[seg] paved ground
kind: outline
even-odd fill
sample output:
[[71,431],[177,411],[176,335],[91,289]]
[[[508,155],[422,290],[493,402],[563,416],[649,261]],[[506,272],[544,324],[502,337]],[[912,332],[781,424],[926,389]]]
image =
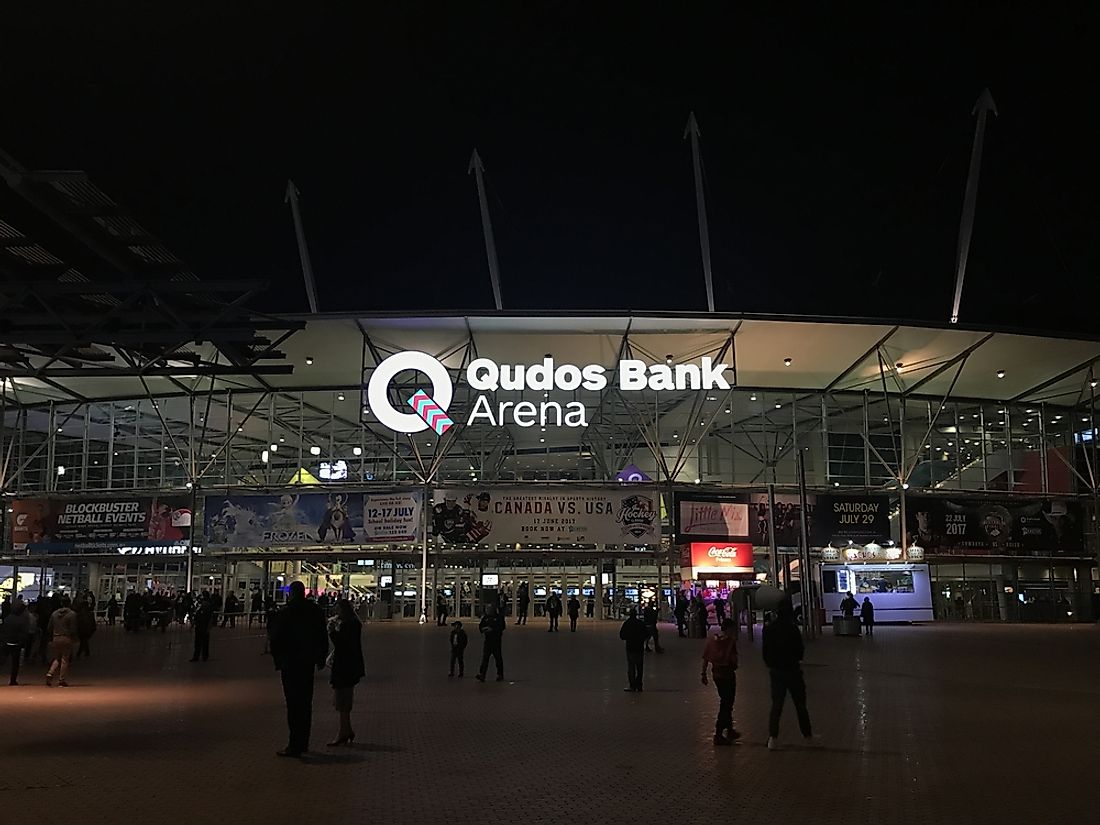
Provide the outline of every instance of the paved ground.
[[472,679],[481,642],[472,638],[466,679],[447,680],[446,629],[375,623],[364,631],[369,676],[357,693],[357,746],[328,752],[322,745],[336,729],[325,675],[318,676],[313,757],[304,762],[274,758],[285,737],[280,687],[258,630],[216,631],[210,663],[190,664],[187,631],[126,636],[119,628],[101,628],[93,641],[95,656],[76,665],[70,689],[44,687],[37,664],[26,672],[25,687],[0,687],[0,822],[66,815],[102,822],[146,810],[158,822],[284,823],[314,821],[320,808],[339,812],[339,822],[649,822],[952,823],[1100,822],[1100,795],[1094,790],[1100,734],[1100,630],[1092,626],[946,626],[879,629],[873,640],[826,638],[811,646],[806,669],[812,717],[825,746],[814,750],[799,747],[793,712],[782,720],[788,750],[766,751],[767,683],[758,648],[742,634],[736,720],[745,737],[737,747],[717,749],[710,742],[716,698],[697,681],[701,642],[664,634],[667,653],[647,657],[645,694],[624,694],[625,666],[615,626],[583,624],[578,634],[547,634],[541,624],[509,629],[504,638],[508,682],[479,684]]

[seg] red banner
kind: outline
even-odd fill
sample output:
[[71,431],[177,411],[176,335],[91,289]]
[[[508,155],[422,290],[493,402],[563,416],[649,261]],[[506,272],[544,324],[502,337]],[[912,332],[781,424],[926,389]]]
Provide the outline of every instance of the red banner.
[[691,566],[696,570],[729,571],[746,569],[750,571],[753,567],[753,545],[749,543],[705,542],[692,542],[690,546]]

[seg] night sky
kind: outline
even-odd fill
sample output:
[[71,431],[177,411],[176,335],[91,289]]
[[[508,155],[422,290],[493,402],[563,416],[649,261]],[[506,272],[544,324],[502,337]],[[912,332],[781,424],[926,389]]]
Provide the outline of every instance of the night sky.
[[282,200],[288,176],[299,185],[322,311],[479,310],[492,307],[475,187],[466,167],[475,144],[484,158],[507,309],[699,310],[705,308],[689,145],[681,138],[689,110],[696,110],[702,133],[718,310],[898,318],[945,324],[950,308],[960,210],[975,123],[970,110],[983,87],[990,87],[1001,114],[989,124],[973,248],[962,308],[962,323],[1091,333],[1100,287],[1096,14],[1085,5],[976,10],[964,4],[901,11],[870,4],[808,3],[762,11],[724,3],[609,4],[573,3],[421,3],[366,4],[368,16],[326,14],[321,3],[304,4],[285,17],[270,3],[172,4],[85,4],[26,4],[5,13],[0,60],[5,99],[0,145],[31,168],[81,168],[206,279],[259,276],[273,284],[260,306],[281,312],[307,309],[290,215]]

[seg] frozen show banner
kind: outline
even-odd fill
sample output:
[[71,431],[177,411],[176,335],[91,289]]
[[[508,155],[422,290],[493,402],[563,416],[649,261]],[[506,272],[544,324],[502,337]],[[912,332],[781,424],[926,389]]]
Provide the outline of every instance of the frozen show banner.
[[14,499],[11,504],[10,523],[13,550],[77,551],[114,550],[121,546],[138,547],[144,544],[170,547],[179,543],[185,544],[190,539],[192,516],[189,496],[120,495],[108,498],[79,497]]
[[204,530],[206,547],[266,547],[345,546],[418,542],[422,535],[422,491],[410,490],[385,493],[333,492],[288,493],[269,495],[234,494],[205,497]]
[[436,490],[432,513],[432,534],[436,540],[448,544],[509,544],[528,543],[570,545],[575,544],[596,544],[656,545],[660,543],[661,531],[660,509],[656,492],[645,488],[632,487],[626,490],[580,489],[576,490],[469,488]]

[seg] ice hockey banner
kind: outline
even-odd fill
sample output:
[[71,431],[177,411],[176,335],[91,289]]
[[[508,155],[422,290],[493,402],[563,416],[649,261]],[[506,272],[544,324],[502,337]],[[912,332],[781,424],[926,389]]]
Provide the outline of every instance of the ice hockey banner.
[[102,549],[112,549],[121,544],[129,545],[146,542],[161,544],[172,544],[190,539],[192,514],[189,496],[120,495],[108,498],[77,497],[52,499],[44,498],[14,499],[10,519],[13,550],[79,551]]
[[385,493],[335,492],[288,493],[263,495],[235,494],[205,497],[204,532],[207,547],[357,546],[363,544],[415,543],[420,540],[422,519],[422,493],[418,489]]
[[436,490],[434,497],[431,531],[436,540],[448,544],[504,544],[527,543],[552,544],[618,544],[651,545],[659,543],[661,534],[660,510],[656,491],[635,486],[625,490],[578,489],[574,490],[527,488],[500,489],[474,488]]

